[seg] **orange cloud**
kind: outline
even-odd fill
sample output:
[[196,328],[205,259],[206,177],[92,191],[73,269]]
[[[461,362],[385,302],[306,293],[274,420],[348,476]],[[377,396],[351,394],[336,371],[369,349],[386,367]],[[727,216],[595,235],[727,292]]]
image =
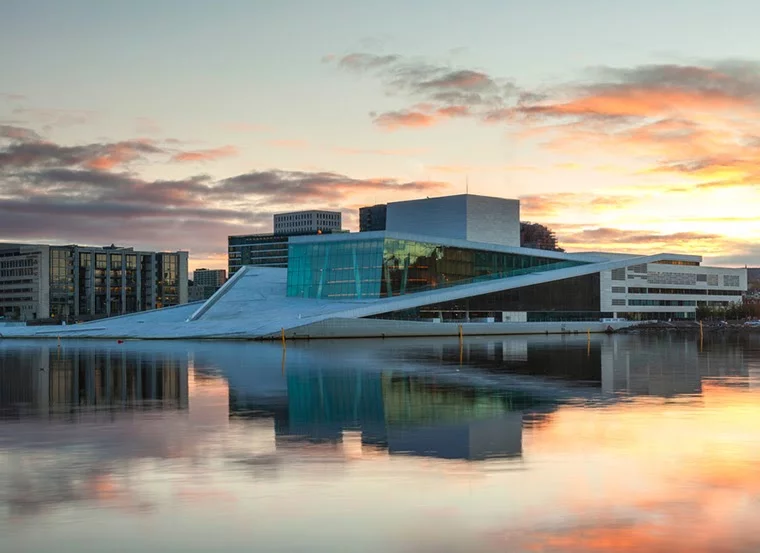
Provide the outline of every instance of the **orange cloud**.
[[688,113],[701,110],[714,111],[734,111],[751,107],[752,103],[744,99],[736,98],[718,91],[702,91],[698,92],[665,88],[653,89],[621,86],[613,90],[595,93],[562,103],[552,103],[520,107],[516,110],[522,115],[556,117],[579,116],[622,118],[629,117],[649,117],[674,113]]
[[383,113],[375,117],[374,123],[379,126],[391,130],[406,127],[426,127],[431,126],[436,123],[437,119],[434,115],[427,114],[419,112],[405,111],[397,111]]
[[411,128],[428,127],[447,119],[458,117],[466,117],[470,115],[470,109],[466,106],[448,106],[435,109],[431,111],[423,111],[430,106],[423,104],[418,106],[416,110],[409,111],[405,110],[401,111],[386,112],[375,116],[373,122],[377,125],[390,130],[394,130],[406,127]]
[[176,154],[172,157],[172,161],[181,162],[212,161],[222,158],[236,156],[239,152],[234,146],[228,145],[216,148],[183,152]]

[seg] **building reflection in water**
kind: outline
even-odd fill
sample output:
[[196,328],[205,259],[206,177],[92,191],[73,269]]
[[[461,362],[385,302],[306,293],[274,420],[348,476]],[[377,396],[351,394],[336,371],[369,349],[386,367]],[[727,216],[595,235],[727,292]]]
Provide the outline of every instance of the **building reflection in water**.
[[703,378],[735,376],[749,386],[748,371],[741,344],[721,340],[702,345],[688,337],[635,336],[601,337],[569,336],[559,340],[555,337],[524,337],[469,339],[464,343],[397,341],[339,344],[320,342],[291,346],[281,364],[278,350],[272,350],[270,360],[262,355],[254,366],[226,371],[230,386],[230,413],[231,417],[273,417],[276,438],[289,441],[340,442],[346,431],[361,431],[361,444],[382,447],[390,452],[473,460],[495,457],[519,457],[522,453],[522,428],[541,425],[560,405],[581,400],[600,407],[629,396],[650,395],[662,397],[701,393]]
[[107,410],[186,409],[188,404],[188,372],[187,355],[158,355],[144,352],[112,349],[54,347],[44,344],[35,348],[28,348],[15,354],[7,350],[0,357],[0,417],[5,418],[72,413],[82,414],[90,411]]
[[[669,396],[701,393],[704,378],[734,376],[736,385],[750,385],[748,365],[743,356],[744,344],[724,339],[703,344],[684,336],[601,336],[587,337],[571,335],[562,338],[537,336],[457,340],[356,341],[335,343],[321,341],[291,344],[285,353],[275,344],[127,344],[105,347],[95,343],[70,346],[27,344],[20,349],[6,343],[0,351],[0,418],[77,415],[104,412],[189,409],[188,374],[192,371],[194,381],[225,382],[224,418],[272,420],[276,444],[340,442],[346,432],[360,432],[362,445],[397,453],[474,460],[492,457],[521,457],[523,428],[541,426],[563,403],[584,401],[592,406],[605,405],[631,395]],[[190,406],[191,422],[213,415],[200,396],[203,387],[195,385],[196,403]]]

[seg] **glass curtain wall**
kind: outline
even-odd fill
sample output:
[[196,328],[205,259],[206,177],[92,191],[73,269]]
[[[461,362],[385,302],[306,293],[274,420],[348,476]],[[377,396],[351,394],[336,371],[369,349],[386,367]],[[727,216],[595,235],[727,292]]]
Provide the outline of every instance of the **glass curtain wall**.
[[388,297],[462,284],[521,275],[544,270],[554,270],[584,264],[582,262],[519,254],[468,249],[414,241],[386,238],[375,238],[346,241],[324,241],[290,245],[287,296],[329,299],[352,299]]
[[67,248],[51,248],[50,253],[50,312],[52,317],[60,319],[67,320],[74,315],[74,285],[72,252]]

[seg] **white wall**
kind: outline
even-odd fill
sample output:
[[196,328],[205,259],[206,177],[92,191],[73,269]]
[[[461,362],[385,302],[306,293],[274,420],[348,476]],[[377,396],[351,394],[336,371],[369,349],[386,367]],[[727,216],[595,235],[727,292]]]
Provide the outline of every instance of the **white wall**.
[[[625,281],[613,280],[611,271],[603,271],[600,276],[601,312],[637,312],[641,313],[666,312],[696,312],[696,306],[644,306],[628,305],[628,300],[676,300],[700,302],[704,301],[713,302],[719,301],[742,302],[741,295],[725,295],[628,293],[629,287],[648,288],[690,289],[720,291],[745,291],[747,287],[747,270],[715,267],[659,264],[647,264],[646,273],[631,271],[630,267],[625,270]],[[739,286],[726,285],[724,278],[725,275],[739,277]],[[707,275],[708,282],[700,281],[685,283],[676,282],[681,278],[692,281],[697,275]],[[625,287],[627,293],[612,293],[613,287]],[[624,300],[626,305],[613,305],[613,300]]]
[[497,244],[520,247],[520,208],[518,200],[501,199],[472,195],[467,195],[467,239],[472,241]]
[[510,246],[520,246],[519,201],[474,195],[456,195],[444,197],[389,203],[387,208],[386,231],[457,239]]

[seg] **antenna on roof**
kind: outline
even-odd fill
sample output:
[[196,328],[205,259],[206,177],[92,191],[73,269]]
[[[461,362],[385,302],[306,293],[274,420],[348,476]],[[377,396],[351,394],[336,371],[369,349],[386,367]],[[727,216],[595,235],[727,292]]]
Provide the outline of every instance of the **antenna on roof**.
[[469,194],[469,175],[466,175],[466,194]]

